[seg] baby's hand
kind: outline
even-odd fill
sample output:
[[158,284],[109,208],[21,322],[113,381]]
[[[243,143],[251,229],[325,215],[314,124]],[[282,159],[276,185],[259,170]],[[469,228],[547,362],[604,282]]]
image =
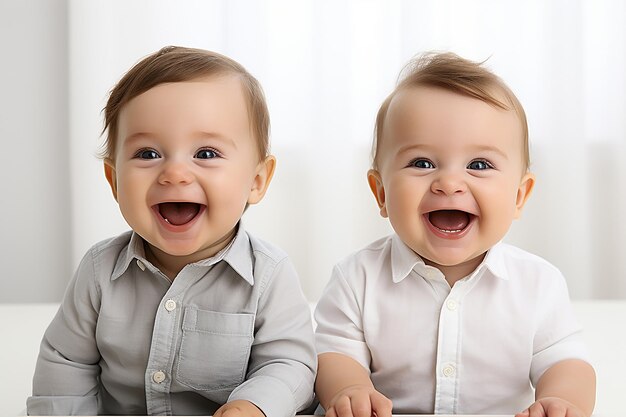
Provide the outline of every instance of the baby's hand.
[[213,417],[265,417],[264,413],[257,407],[252,403],[248,401],[242,400],[235,400],[225,404],[218,409],[213,415]]
[[563,399],[555,397],[547,397],[538,400],[527,409],[520,413],[516,414],[516,417],[587,417],[582,410],[573,404]]
[[378,417],[391,417],[392,409],[392,402],[382,394],[370,386],[364,385],[354,385],[346,388],[341,391],[332,399],[326,412],[326,417],[370,417],[375,415]]

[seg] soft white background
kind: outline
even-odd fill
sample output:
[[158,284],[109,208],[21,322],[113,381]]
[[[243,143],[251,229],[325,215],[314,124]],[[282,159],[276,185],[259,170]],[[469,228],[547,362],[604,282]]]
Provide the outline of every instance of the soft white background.
[[483,60],[512,87],[527,110],[532,148],[532,167],[539,180],[523,218],[515,223],[506,239],[553,262],[566,274],[572,298],[626,298],[626,221],[626,167],[626,6],[622,0],[501,1],[279,0],[254,1],[52,0],[1,0],[0,5],[0,77],[3,89],[0,99],[0,177],[2,185],[0,248],[0,302],[58,301],[77,264],[89,245],[127,229],[110,192],[95,154],[101,141],[101,110],[113,85],[138,59],[170,43],[216,50],[238,60],[263,83],[272,116],[272,148],[278,159],[277,173],[265,200],[246,214],[247,229],[283,247],[292,256],[308,298],[315,301],[328,279],[332,265],[346,254],[391,231],[379,216],[365,180],[374,118],[380,103],[393,87],[399,70],[414,54],[428,50],[450,50],[473,60]]

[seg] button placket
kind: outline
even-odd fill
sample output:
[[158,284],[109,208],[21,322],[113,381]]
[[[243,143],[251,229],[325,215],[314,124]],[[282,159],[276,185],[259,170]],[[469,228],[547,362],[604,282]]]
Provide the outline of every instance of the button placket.
[[163,295],[156,312],[155,322],[148,365],[146,369],[145,380],[146,399],[148,414],[155,415],[164,415],[171,414],[171,398],[169,394],[171,385],[175,379],[174,362],[176,356],[171,354],[172,350],[178,345],[179,340],[182,336],[182,320],[184,309],[185,294],[189,287],[201,277],[198,272],[205,272],[185,267],[171,283],[168,289]]
[[168,293],[161,302],[156,315],[150,354],[146,376],[146,399],[149,414],[168,414],[170,405],[168,395],[172,381],[172,373],[173,357],[170,353],[172,347],[176,345],[178,335],[175,330],[180,319],[179,311],[181,306],[176,298],[181,295],[170,288]]
[[457,282],[452,288],[443,302],[440,314],[440,320],[439,335],[437,352],[437,372],[435,414],[455,414],[458,397],[457,382],[458,372],[460,325],[461,327],[460,304],[466,292],[466,288],[461,282]]

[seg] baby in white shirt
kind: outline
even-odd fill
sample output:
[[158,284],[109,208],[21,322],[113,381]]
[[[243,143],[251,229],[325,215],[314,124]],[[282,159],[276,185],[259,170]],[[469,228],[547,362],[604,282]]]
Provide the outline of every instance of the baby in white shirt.
[[503,81],[484,67],[449,53],[424,55],[407,66],[395,90],[384,100],[377,117],[372,169],[368,173],[368,181],[383,216],[389,219],[396,234],[375,242],[340,262],[319,302],[315,317],[318,325],[315,339],[320,359],[315,391],[328,417],[387,417],[394,414],[514,414],[533,417],[590,416],[595,403],[595,372],[586,359],[585,349],[569,300],[566,283],[559,271],[545,260],[500,242],[515,218],[519,217],[536,181],[529,169],[528,131],[525,113],[519,101]]

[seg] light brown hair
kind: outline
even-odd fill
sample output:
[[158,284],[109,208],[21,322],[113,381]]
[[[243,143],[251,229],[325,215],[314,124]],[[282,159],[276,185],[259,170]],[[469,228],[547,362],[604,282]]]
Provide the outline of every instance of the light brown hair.
[[[434,53],[430,52],[419,56],[410,61],[401,72],[396,86],[392,93],[384,100],[377,114],[372,151],[372,164],[374,169],[378,169],[377,152],[383,140],[383,128],[389,106],[392,100],[398,92],[413,87],[421,86],[441,88],[456,93],[478,99],[495,107],[507,110],[512,110],[517,114],[522,126],[524,161],[524,171],[528,170],[530,163],[530,158],[527,121],[524,109],[514,94],[501,79],[483,66],[483,62],[477,63],[460,57],[453,53]],[[495,97],[500,92],[507,102],[502,101]]]
[[111,91],[106,105],[104,109],[104,124],[103,133],[108,132],[99,155],[102,159],[113,161],[116,152],[119,116],[122,109],[130,100],[160,84],[167,83],[189,81],[207,76],[215,75],[232,74],[239,77],[248,103],[248,114],[252,132],[257,142],[260,161],[269,155],[269,134],[270,126],[269,113],[262,88],[259,83],[242,65],[227,57],[217,53],[205,50],[173,46],[168,46],[144,58],[131,68],[120,80]]

